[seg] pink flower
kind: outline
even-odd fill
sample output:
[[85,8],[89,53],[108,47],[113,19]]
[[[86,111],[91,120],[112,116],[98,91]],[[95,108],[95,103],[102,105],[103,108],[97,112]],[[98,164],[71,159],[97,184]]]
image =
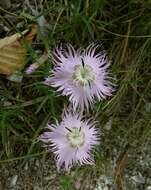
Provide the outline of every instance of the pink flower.
[[35,72],[37,68],[43,64],[48,58],[48,53],[46,52],[44,52],[43,55],[42,55],[36,60],[37,61],[32,64],[27,68],[26,69],[25,71],[27,75],[28,73],[29,75]]
[[94,164],[94,161],[92,156],[91,153],[92,148],[97,144],[98,144],[98,133],[94,126],[95,123],[89,120],[84,120],[81,116],[80,114],[74,113],[69,113],[65,112],[65,114],[63,117],[62,121],[59,123],[54,124],[50,125],[48,123],[47,127],[48,131],[44,132],[39,138],[39,140],[43,142],[45,147],[53,151],[56,157],[56,161],[57,169],[60,170],[61,166],[65,166],[65,170],[70,170],[71,167],[76,164],[76,163],[80,165],[87,164]]
[[56,48],[53,54],[53,59],[55,63],[55,66],[50,76],[47,77],[44,82],[47,85],[57,88],[57,91],[61,91],[61,95],[69,96],[69,99],[75,109],[80,108],[83,112],[85,105],[87,109],[94,103],[95,99],[101,100],[106,98],[106,96],[111,96],[113,91],[112,83],[108,81],[109,78],[107,70],[110,64],[108,60],[104,51],[100,52],[101,53],[96,53],[97,45],[91,44],[85,49],[80,49],[76,51],[71,45],[67,45],[67,50],[60,48]]
[[29,75],[35,72],[35,71],[39,66],[39,64],[38,63],[34,63],[32,64],[28,67],[27,67],[25,71],[27,75],[28,73]]

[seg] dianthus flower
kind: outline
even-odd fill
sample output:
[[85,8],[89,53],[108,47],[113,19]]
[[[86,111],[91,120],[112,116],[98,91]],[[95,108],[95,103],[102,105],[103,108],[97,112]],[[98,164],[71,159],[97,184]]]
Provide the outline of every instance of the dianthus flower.
[[62,166],[66,170],[70,170],[71,167],[76,164],[82,165],[85,164],[94,164],[94,160],[92,154],[92,149],[95,145],[99,143],[99,137],[98,132],[95,127],[95,122],[89,121],[91,120],[86,120],[82,118],[81,114],[73,113],[67,113],[66,111],[61,122],[60,123],[56,122],[56,124],[47,125],[47,131],[46,131],[41,135],[40,136],[38,140],[42,142],[44,147],[46,147],[52,151],[55,155],[56,159],[56,164],[59,171]]
[[53,53],[53,59],[55,64],[54,68],[51,72],[50,76],[45,79],[44,84],[57,88],[57,91],[61,92],[62,95],[69,96],[69,99],[75,109],[78,108],[83,112],[85,105],[87,109],[94,104],[95,99],[100,100],[112,95],[113,89],[112,85],[109,79],[108,71],[107,70],[110,64],[108,60],[104,51],[97,53],[96,50],[98,46],[94,44],[90,44],[86,49],[80,49],[76,51],[71,45],[68,45],[66,49],[56,48]]

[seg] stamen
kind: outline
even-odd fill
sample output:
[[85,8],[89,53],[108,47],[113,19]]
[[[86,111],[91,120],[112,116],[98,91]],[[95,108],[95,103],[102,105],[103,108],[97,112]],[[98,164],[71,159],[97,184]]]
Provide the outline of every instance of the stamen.
[[71,129],[70,129],[66,127],[65,128],[70,132],[72,132]]
[[83,131],[82,131],[80,126],[79,130],[77,127],[74,127],[70,130],[72,131],[67,134],[67,138],[69,141],[70,145],[72,148],[76,148],[81,147],[84,143],[85,139],[85,135]]
[[82,58],[82,66],[78,64],[75,66],[73,76],[72,76],[74,81],[79,84],[79,85],[83,87],[87,86],[91,86],[92,82],[95,80],[95,76],[93,72],[93,70],[90,65],[86,65],[83,60]]
[[82,62],[82,63],[83,69],[85,64],[83,58],[81,58]]

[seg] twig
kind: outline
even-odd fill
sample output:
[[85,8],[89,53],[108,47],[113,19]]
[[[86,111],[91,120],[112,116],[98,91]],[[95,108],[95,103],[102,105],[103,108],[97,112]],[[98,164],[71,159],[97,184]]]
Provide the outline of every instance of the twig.
[[122,183],[123,179],[122,181],[123,173],[124,169],[128,159],[128,153],[129,149],[127,147],[126,149],[119,157],[119,161],[118,159],[117,164],[115,170],[115,178],[117,189],[118,190],[123,190],[123,181]]
[[46,98],[43,96],[42,97],[36,98],[37,99],[27,101],[21,104],[9,106],[3,107],[6,109],[14,109],[24,107],[31,106],[32,105],[40,102],[44,100],[42,99]]

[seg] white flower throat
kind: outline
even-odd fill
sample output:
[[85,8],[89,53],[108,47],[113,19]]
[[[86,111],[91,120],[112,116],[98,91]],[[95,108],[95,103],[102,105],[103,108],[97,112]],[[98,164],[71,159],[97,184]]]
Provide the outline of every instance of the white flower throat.
[[74,67],[73,79],[77,82],[82,86],[84,86],[82,87],[86,86],[90,85],[93,81],[94,83],[95,77],[95,75],[94,75],[92,67],[88,65],[83,65],[85,64],[81,65],[79,64]]
[[75,127],[71,129],[70,130],[67,135],[67,139],[68,139],[72,148],[76,148],[81,147],[84,143],[85,139],[85,135],[81,128],[79,129],[76,127]]

